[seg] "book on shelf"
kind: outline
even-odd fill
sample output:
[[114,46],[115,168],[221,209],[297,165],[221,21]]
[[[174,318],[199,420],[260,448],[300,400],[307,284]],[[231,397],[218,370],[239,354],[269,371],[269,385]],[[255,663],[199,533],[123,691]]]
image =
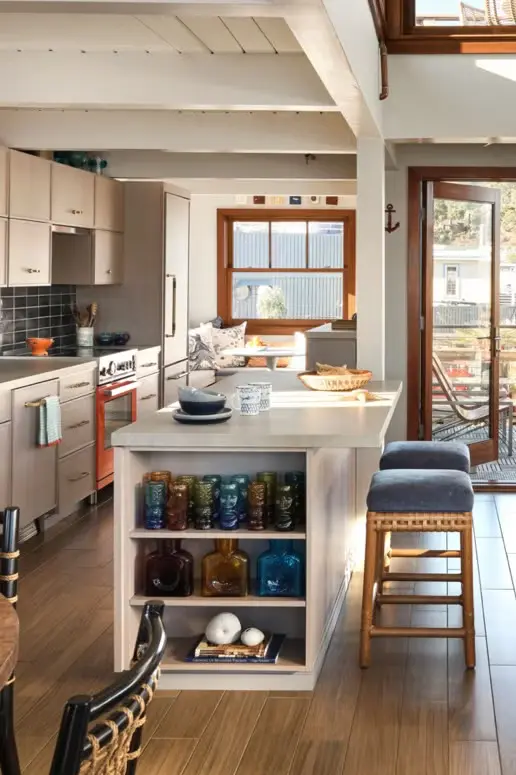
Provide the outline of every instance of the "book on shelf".
[[236,663],[276,664],[285,636],[284,634],[270,634],[260,645],[250,647],[240,643],[230,644],[223,646],[217,646],[207,642],[204,635],[200,636],[196,643],[186,657],[187,662],[227,664]]

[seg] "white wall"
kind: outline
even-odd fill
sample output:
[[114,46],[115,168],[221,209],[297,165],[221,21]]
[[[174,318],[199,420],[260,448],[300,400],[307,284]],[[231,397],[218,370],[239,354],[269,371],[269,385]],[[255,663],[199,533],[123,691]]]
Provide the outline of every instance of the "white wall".
[[[194,325],[217,316],[217,208],[237,208],[234,194],[192,194],[190,214],[190,291],[189,295],[190,323]],[[355,209],[357,200],[353,194],[339,197],[339,208]],[[274,188],[269,194],[285,193]],[[299,189],[294,184],[291,194],[297,193]],[[331,212],[334,207],[321,208]],[[319,207],[316,205],[306,205],[302,206]],[[249,209],[249,205],[245,205],[243,209]]]

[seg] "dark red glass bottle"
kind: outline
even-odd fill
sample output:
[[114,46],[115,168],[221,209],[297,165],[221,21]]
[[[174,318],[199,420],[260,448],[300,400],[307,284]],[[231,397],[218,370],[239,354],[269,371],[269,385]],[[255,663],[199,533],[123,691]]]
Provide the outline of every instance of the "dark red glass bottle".
[[194,590],[194,562],[193,557],[188,551],[181,549],[181,540],[165,540],[159,542],[158,549],[147,556],[145,570],[145,594],[150,597],[180,597],[192,595]]

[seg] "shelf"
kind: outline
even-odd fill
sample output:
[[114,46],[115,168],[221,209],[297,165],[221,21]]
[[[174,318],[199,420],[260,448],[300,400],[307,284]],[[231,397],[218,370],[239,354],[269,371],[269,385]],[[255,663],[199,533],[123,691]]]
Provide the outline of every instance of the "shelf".
[[220,665],[213,663],[193,663],[183,661],[197,640],[192,638],[168,638],[165,654],[160,666],[163,672],[235,672],[282,672],[286,673],[301,672],[306,672],[308,668],[305,663],[305,641],[296,639],[286,639],[282,647],[278,660],[275,664],[267,664],[233,663]]
[[[305,608],[306,602],[305,598],[283,597],[271,597],[252,595],[248,595],[244,597],[211,597],[195,594],[188,597],[164,597],[163,602],[165,606],[177,607],[189,607],[193,606],[202,607],[242,607]],[[130,605],[136,607],[143,606],[149,601],[158,598],[142,595],[135,595],[130,598]]]
[[134,539],[203,539],[230,538],[250,540],[268,540],[275,539],[306,540],[306,533],[304,529],[298,528],[293,531],[280,531],[272,530],[254,531],[245,529],[233,530],[210,529],[205,531],[201,530],[189,529],[181,531],[159,530],[150,530],[143,528],[138,528],[130,531],[129,536]]

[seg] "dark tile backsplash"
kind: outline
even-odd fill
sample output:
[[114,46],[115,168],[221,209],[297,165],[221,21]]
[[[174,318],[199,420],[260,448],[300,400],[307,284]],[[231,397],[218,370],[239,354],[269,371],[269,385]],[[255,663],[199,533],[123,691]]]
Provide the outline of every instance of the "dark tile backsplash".
[[26,351],[25,340],[31,337],[52,337],[55,341],[55,346],[74,345],[76,340],[76,329],[70,307],[76,300],[76,286],[60,285],[53,286],[4,288],[0,288],[0,354],[14,350]]

